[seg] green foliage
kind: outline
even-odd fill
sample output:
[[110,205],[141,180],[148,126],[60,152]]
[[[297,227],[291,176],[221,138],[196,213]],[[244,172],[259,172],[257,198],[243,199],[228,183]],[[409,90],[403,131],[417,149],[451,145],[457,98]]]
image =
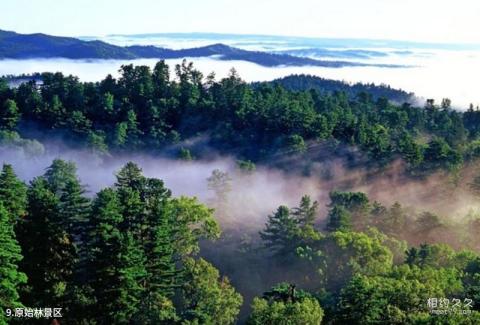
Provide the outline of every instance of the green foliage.
[[[98,193],[97,197],[93,204],[91,221],[92,227],[88,235],[88,242],[89,255],[88,268],[91,272],[89,284],[94,291],[95,301],[95,310],[91,312],[93,319],[103,319],[103,322],[125,321],[134,314],[139,303],[139,289],[135,284],[135,278],[127,278],[136,275],[128,268],[134,266],[123,258],[122,254],[130,254],[135,249],[132,237],[120,231],[119,226],[123,219],[120,210],[120,202],[115,192],[109,188]],[[133,297],[136,301],[130,301]]]
[[303,196],[299,206],[291,210],[285,206],[280,206],[274,214],[269,216],[264,230],[260,231],[260,238],[264,241],[265,247],[275,253],[275,255],[287,257],[296,254],[296,249],[303,244],[307,243],[312,240],[319,240],[320,234],[314,230],[313,226],[316,215],[316,211],[318,207],[318,203],[316,201],[312,203],[310,197]]
[[304,195],[301,199],[299,207],[294,208],[292,214],[296,219],[298,224],[302,227],[309,226],[313,226],[318,208],[318,202],[316,201],[312,202],[310,196]]
[[346,192],[334,191],[330,193],[330,198],[331,202],[329,206],[331,207],[328,218],[327,230],[331,231],[340,230],[347,230],[351,229],[360,230],[364,230],[369,221],[368,218],[371,207],[368,197],[363,192]]
[[179,159],[186,161],[190,161],[195,159],[194,158],[191,153],[189,149],[185,148],[181,147],[183,148],[180,148],[180,151],[178,155]]
[[374,275],[383,274],[391,269],[393,262],[393,254],[384,244],[384,238],[377,236],[370,236],[364,233],[337,231],[315,241],[301,247],[297,250],[302,257],[310,262],[313,268],[317,270],[319,280],[326,289],[332,292],[338,292],[355,274],[362,274],[370,276]]
[[318,325],[321,324],[324,314],[324,312],[317,300],[310,295],[302,291],[297,291],[294,287],[287,284],[281,284],[274,287],[272,291],[265,293],[263,298],[255,297],[251,305],[252,311],[248,319],[247,324],[280,324],[284,325],[295,324]]
[[255,172],[256,168],[256,166],[252,161],[248,160],[237,160],[237,167],[242,171],[247,173],[251,173]]
[[443,168],[450,170],[454,170],[459,168],[463,162],[463,159],[460,153],[452,149],[449,145],[444,139],[436,137],[430,141],[425,151],[425,156],[424,160],[427,167],[432,169]]
[[[93,305],[88,308],[91,319],[109,323],[126,323],[135,318],[143,324],[153,324],[174,322],[180,319],[177,313],[177,306],[173,301],[175,291],[181,287],[195,286],[195,281],[211,281],[211,278],[203,280],[193,276],[186,282],[188,275],[189,257],[198,253],[200,239],[217,239],[220,232],[217,222],[213,219],[212,210],[199,203],[196,199],[184,197],[172,198],[171,193],[160,180],[143,176],[142,171],[136,164],[129,162],[117,173],[117,180],[114,187],[103,190],[97,194],[88,225],[89,232],[87,242],[88,254],[87,270],[95,270],[88,277],[88,284],[92,287]],[[207,304],[197,310],[201,314],[210,312],[207,301],[202,301],[197,304]],[[215,275],[216,270],[210,265],[206,266],[202,264],[202,271]],[[188,293],[185,299],[195,299],[193,289],[185,289]],[[234,319],[238,311],[236,306],[229,315]],[[227,282],[223,281],[220,286],[226,286]]]
[[349,210],[353,212],[360,211],[366,211],[369,207],[369,202],[368,198],[365,193],[359,192],[346,192],[334,191],[330,193],[331,206],[339,205],[344,207]]
[[217,239],[220,235],[220,228],[213,216],[213,210],[198,202],[196,198],[181,197],[179,198],[173,198],[165,208],[167,209],[167,213],[172,214],[175,218],[176,231],[178,232],[175,243],[175,249],[177,253],[183,256],[198,253],[200,249],[198,242],[199,239]]
[[[253,173],[256,162],[292,155],[310,158],[316,145],[326,141],[354,146],[367,158],[367,167],[385,164],[397,158],[403,158],[412,174],[422,175],[441,169],[457,172],[465,160],[472,161],[480,156],[480,111],[471,109],[461,114],[452,110],[447,99],[438,107],[432,100],[423,108],[394,104],[373,94],[288,90],[280,85],[264,84],[250,85],[242,81],[234,71],[226,78],[216,81],[213,75],[204,81],[201,73],[185,61],[175,67],[176,80],[171,79],[166,62],[159,62],[153,70],[144,66],[123,65],[118,80],[110,76],[97,83],[81,83],[76,77],[44,73],[42,85],[26,84],[11,90],[0,82],[0,144],[36,151],[41,146],[23,138],[15,131],[20,123],[36,123],[40,128],[105,154],[109,151],[160,150],[170,145],[208,135],[208,145],[224,153],[243,158],[237,165],[244,172]],[[0,265],[1,278],[0,301],[2,305],[63,306],[73,323],[208,324],[230,324],[236,321],[242,298],[211,264],[195,256],[200,252],[200,240],[219,238],[220,230],[211,210],[192,197],[173,198],[160,180],[145,177],[137,165],[130,162],[119,171],[115,185],[98,193],[91,206],[77,177],[75,165],[56,159],[44,175],[31,181],[25,200],[25,187],[15,176],[11,167],[5,165],[0,176],[0,236],[3,261]],[[321,233],[316,222],[318,204],[305,195],[295,209],[281,206],[270,216],[260,236],[267,250],[234,251],[244,261],[282,268],[275,277],[307,283],[323,305],[327,322],[362,324],[379,323],[460,324],[476,323],[478,312],[463,320],[453,314],[443,318],[428,313],[426,302],[429,297],[468,297],[480,301],[479,256],[469,251],[456,251],[445,245],[432,244],[449,225],[441,216],[427,212],[413,212],[396,203],[388,208],[371,201],[362,192],[331,192],[326,235]],[[320,324],[324,311],[313,295],[282,283],[252,302],[251,324]],[[208,185],[215,197],[213,205],[219,215],[225,216],[233,187],[231,177],[226,173],[216,169],[208,179]],[[179,159],[193,160],[189,150],[179,146]],[[24,258],[15,242],[12,221],[18,219],[17,235]],[[415,244],[429,243],[407,249],[404,238]],[[472,189],[477,193],[479,180],[472,178]],[[221,270],[236,273],[235,268],[228,265]],[[475,235],[475,225],[472,221],[468,233]],[[29,277],[26,287],[23,273]],[[269,282],[273,274],[267,269]]]
[[24,153],[27,158],[38,156],[43,154],[45,150],[42,144],[36,140],[30,140],[21,138],[17,132],[13,131],[0,130],[0,145],[4,147],[8,147],[12,149],[17,150]]
[[186,320],[185,324],[217,324],[221,325],[234,324],[241,305],[243,301],[242,297],[235,290],[230,284],[229,280],[224,277],[220,279],[219,272],[210,264],[202,259],[196,260],[189,258],[184,261],[185,265],[185,274],[184,279],[185,283],[182,287],[184,308],[183,314]]
[[[18,89],[6,89],[3,93],[0,114],[0,127],[5,131],[13,131],[19,122],[33,122],[54,133],[60,133],[67,139],[101,151],[160,150],[170,144],[204,135],[209,135],[208,144],[220,151],[254,161],[277,154],[307,154],[307,147],[313,147],[321,141],[332,140],[357,147],[369,157],[371,165],[383,165],[399,157],[404,159],[412,173],[428,173],[439,169],[456,170],[462,166],[464,159],[474,159],[478,154],[478,146],[480,111],[472,109],[460,114],[449,107],[447,99],[439,108],[432,100],[423,109],[406,104],[396,106],[382,96],[395,96],[389,87],[374,95],[364,92],[366,85],[346,87],[340,84],[329,85],[345,91],[324,91],[296,86],[310,84],[311,76],[293,76],[284,82],[266,83],[250,85],[242,81],[235,72],[223,79],[216,81],[212,76],[203,80],[203,76],[192,64],[185,61],[175,67],[175,80],[170,75],[168,66],[160,60],[153,70],[145,66],[123,65],[118,79],[108,76],[98,84],[82,83],[76,77],[49,73],[41,74],[42,84],[28,83],[20,85]],[[421,143],[420,136],[431,141],[426,145]],[[374,92],[380,90],[369,85],[368,89]],[[185,152],[180,156],[184,159],[189,157]],[[407,98],[408,94],[402,93],[401,98]],[[352,89],[357,89],[358,94],[352,93]]]
[[0,111],[0,129],[12,130],[16,129],[16,127],[20,119],[21,113],[19,110],[15,101],[8,98],[4,103]]
[[290,210],[285,206],[280,206],[274,214],[269,216],[265,229],[259,234],[265,243],[266,247],[280,255],[284,255],[295,250],[297,243],[296,236],[297,226],[297,222],[290,214]]
[[207,179],[207,185],[209,190],[213,192],[214,196],[211,200],[211,206],[215,209],[215,213],[220,217],[228,217],[227,213],[229,200],[229,196],[232,190],[232,180],[228,173],[222,171],[216,168]]
[[302,153],[306,152],[307,148],[307,147],[304,141],[303,137],[297,134],[295,134],[288,136],[285,140],[285,146],[287,150],[293,152],[298,153]]
[[462,285],[457,271],[453,269],[440,269],[428,268],[420,269],[416,267],[401,266],[393,269],[391,273],[381,276],[370,277],[363,275],[355,275],[347,285],[342,289],[336,317],[342,323],[368,324],[377,323],[387,323],[391,324],[402,323],[411,323],[411,319],[419,312],[428,312],[428,299],[435,297],[449,297],[457,295],[462,291]]
[[64,305],[67,293],[67,284],[71,283],[77,256],[76,246],[73,241],[72,235],[69,231],[69,222],[63,218],[60,212],[60,198],[52,190],[46,178],[40,177],[33,180],[30,185],[27,196],[28,198],[27,215],[19,225],[20,230],[19,239],[24,257],[21,268],[27,275],[29,280],[28,287],[24,299],[25,303],[30,306]]
[[26,210],[27,199],[26,195],[27,189],[26,185],[17,178],[11,165],[4,164],[2,170],[0,174],[0,201],[3,202],[4,207],[12,218],[16,221],[21,218],[25,216]]
[[95,151],[102,153],[107,153],[108,151],[108,146],[106,143],[106,138],[103,134],[90,131],[89,131],[87,139],[87,145],[92,149]]
[[31,183],[27,193],[28,201],[26,216],[18,221],[19,239],[25,259],[21,265],[22,270],[26,273],[29,279],[28,285],[22,294],[27,305],[31,306],[48,305],[67,306],[66,310],[76,308],[74,294],[79,286],[78,280],[82,271],[80,260],[85,254],[80,244],[84,239],[84,224],[89,213],[89,200],[84,197],[84,190],[76,175],[76,168],[74,164],[60,160],[55,160],[43,176],[34,179]]
[[18,266],[23,257],[20,246],[18,244],[14,230],[14,224],[8,211],[4,208],[1,199],[0,202],[0,307],[2,311],[0,314],[0,324],[7,324],[7,319],[5,315],[7,307],[11,309],[23,307],[20,301],[19,289],[20,285],[26,283],[27,279],[26,275],[20,271]]
[[326,230],[331,232],[338,231],[348,231],[352,230],[352,217],[349,211],[344,207],[340,205],[335,205],[330,211],[328,217],[328,222],[326,226]]

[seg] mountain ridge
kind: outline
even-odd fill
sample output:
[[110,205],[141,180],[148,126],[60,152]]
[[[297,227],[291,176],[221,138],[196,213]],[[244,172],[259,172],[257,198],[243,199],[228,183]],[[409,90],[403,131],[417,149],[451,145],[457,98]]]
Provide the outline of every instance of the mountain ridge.
[[20,34],[15,32],[0,30],[0,59],[22,59],[45,58],[90,59],[138,59],[145,58],[166,59],[193,58],[217,56],[219,60],[242,60],[268,67],[285,66],[310,66],[333,67],[362,66],[393,67],[402,67],[398,65],[356,63],[347,61],[327,61],[285,54],[243,50],[220,43],[216,43],[206,46],[175,50],[151,45],[146,46],[136,45],[122,47],[97,40],[91,40],[87,41],[71,37],[53,36],[41,33],[27,34]]

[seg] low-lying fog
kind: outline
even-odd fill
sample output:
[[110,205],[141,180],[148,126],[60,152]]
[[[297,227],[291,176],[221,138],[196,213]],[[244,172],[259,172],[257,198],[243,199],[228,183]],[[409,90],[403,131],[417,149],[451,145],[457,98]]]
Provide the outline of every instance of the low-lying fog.
[[[69,150],[62,146],[47,144],[45,153],[32,156],[24,153],[22,149],[0,147],[0,163],[11,163],[19,177],[28,182],[34,177],[42,175],[55,157],[76,162],[81,181],[86,187],[88,195],[92,196],[102,188],[113,185],[115,181],[115,174],[127,161],[133,161],[141,166],[146,176],[162,179],[175,196],[184,195],[197,197],[204,203],[210,204],[215,195],[208,188],[207,179],[215,168],[230,174],[232,189],[221,221],[223,228],[242,226],[251,229],[257,230],[263,227],[267,217],[280,205],[296,206],[303,195],[307,194],[320,203],[319,220],[326,218],[329,192],[333,190],[345,190],[362,191],[368,194],[372,200],[377,200],[383,204],[390,205],[396,201],[421,211],[429,210],[444,216],[454,218],[463,217],[468,213],[480,207],[466,189],[465,181],[460,179],[457,187],[443,175],[434,175],[424,180],[414,180],[404,177],[401,163],[397,162],[381,172],[373,174],[362,169],[348,170],[344,166],[341,158],[318,162],[310,176],[302,176],[272,168],[257,166],[256,172],[248,173],[238,171],[234,158],[217,156],[207,160],[199,160],[188,162],[139,154],[102,158],[88,151]],[[467,174],[462,179],[472,179]],[[320,176],[329,174],[327,178]]]
[[[480,84],[477,77],[480,72],[480,52],[470,51],[444,51],[424,50],[405,53],[395,53],[390,50],[389,55],[362,61],[370,64],[379,63],[407,65],[412,67],[404,68],[355,67],[334,68],[312,67],[281,67],[269,68],[242,61],[223,61],[210,58],[191,58],[197,68],[205,74],[214,71],[219,79],[225,76],[233,66],[245,81],[266,81],[293,74],[310,74],[332,79],[342,80],[350,82],[372,82],[378,84],[382,83],[414,93],[423,98],[433,98],[439,101],[443,98],[448,97],[452,100],[455,107],[462,110],[468,108],[468,104],[480,105]],[[43,59],[15,60],[0,60],[0,75],[28,73],[50,71],[58,71],[79,76],[83,81],[96,81],[102,79],[108,74],[118,75],[118,70],[121,65],[131,63],[138,65],[147,65],[153,67],[157,59],[143,59],[127,61],[121,60],[89,60]],[[167,60],[168,64],[172,67],[182,60]]]

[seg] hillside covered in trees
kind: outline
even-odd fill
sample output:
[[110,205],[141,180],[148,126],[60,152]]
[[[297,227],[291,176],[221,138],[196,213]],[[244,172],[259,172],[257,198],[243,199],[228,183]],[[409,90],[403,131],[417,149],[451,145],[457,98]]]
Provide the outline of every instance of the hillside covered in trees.
[[[76,174],[75,164],[56,159],[42,176],[34,178],[27,186],[16,177],[12,166],[4,165],[0,177],[0,257],[2,261],[1,307],[14,313],[17,308],[56,306],[62,308],[62,323],[75,324],[233,324],[238,318],[243,299],[235,287],[242,291],[260,281],[268,283],[280,278],[284,281],[272,285],[272,289],[252,299],[249,314],[241,318],[249,324],[369,324],[373,323],[406,324],[476,324],[480,319],[476,301],[480,297],[478,219],[470,224],[462,236],[465,248],[456,251],[445,244],[427,242],[438,236],[438,232],[455,233],[456,229],[442,223],[436,215],[426,212],[417,217],[397,203],[388,208],[370,200],[365,194],[352,192],[331,192],[327,223],[320,229],[317,222],[318,203],[305,195],[297,207],[281,206],[269,216],[257,243],[247,243],[233,251],[227,248],[230,240],[238,241],[229,234],[219,239],[221,231],[212,210],[190,197],[174,197],[161,180],[143,176],[140,167],[130,162],[117,172],[115,184],[98,192],[93,198],[88,197]],[[215,263],[224,269],[244,269],[243,282],[232,283],[215,268]],[[219,245],[223,255],[211,256],[213,265],[201,257],[205,239],[213,242],[208,245]],[[35,323],[34,319],[8,317],[2,313],[0,323],[23,321],[27,324]],[[212,187],[221,186],[222,175],[214,174],[209,181]],[[433,299],[451,302],[457,306],[433,305]],[[432,310],[449,311],[445,314],[432,314]]]
[[[192,197],[176,196],[162,180],[144,175],[140,166],[131,161],[118,170],[113,185],[88,194],[74,163],[56,158],[42,174],[25,183],[16,176],[17,167],[5,163],[0,174],[0,297],[0,323],[46,324],[45,319],[14,317],[16,309],[62,307],[61,324],[345,324],[476,324],[480,323],[480,216],[475,210],[463,219],[448,219],[415,204],[379,202],[362,192],[339,189],[329,192],[327,207],[320,206],[316,198],[305,194],[295,206],[280,205],[268,215],[259,216],[260,226],[242,220],[243,210],[233,216],[241,226],[225,227],[228,201],[236,199],[229,174],[216,169],[206,181],[216,198],[207,205]],[[26,82],[14,88],[0,81],[0,146],[22,148],[31,158],[43,150],[41,143],[60,140],[71,148],[85,149],[103,157],[129,153],[167,156],[182,161],[208,160],[214,155],[232,155],[237,161],[239,174],[255,177],[259,169],[274,166],[288,173],[309,175],[316,171],[312,166],[327,154],[348,160],[352,169],[359,165],[383,173],[394,161],[401,161],[403,177],[420,180],[438,172],[453,183],[463,169],[475,167],[480,153],[480,112],[472,106],[464,112],[453,110],[447,98],[438,105],[429,99],[423,108],[395,102],[368,92],[347,93],[342,89],[294,88],[278,83],[247,84],[234,72],[219,81],[212,75],[205,77],[186,61],[175,67],[175,78],[170,77],[170,68],[161,60],[152,71],[146,66],[121,66],[119,79],[109,76],[97,83],[80,82],[76,77],[53,73],[42,74],[42,83]],[[475,200],[479,200],[480,177],[473,177],[468,185]],[[311,78],[300,76],[299,85],[310,84]]]
[[272,84],[277,84],[288,90],[295,91],[315,90],[332,94],[335,92],[343,92],[350,98],[355,99],[359,93],[365,92],[371,95],[373,100],[377,100],[382,97],[398,104],[411,103],[415,101],[415,95],[399,89],[394,89],[387,85],[379,85],[359,83],[351,84],[345,82],[307,75],[293,75],[271,81]]
[[[22,84],[17,88],[10,88],[5,80],[0,82],[0,100],[2,107],[0,114],[0,138],[3,143],[22,143],[20,138],[60,136],[72,145],[91,148],[100,152],[143,151],[158,152],[167,147],[189,139],[207,137],[207,144],[220,152],[233,154],[240,159],[256,161],[267,159],[277,153],[306,153],[312,144],[333,141],[356,147],[369,156],[371,164],[384,164],[401,157],[412,170],[423,172],[438,169],[456,170],[465,162],[479,155],[479,126],[480,112],[472,107],[463,113],[452,109],[450,100],[446,99],[439,105],[430,100],[421,108],[406,104],[394,104],[385,97],[374,99],[368,92],[362,91],[353,96],[342,91],[321,91],[310,87],[303,91],[287,90],[278,83],[250,85],[242,81],[233,69],[229,77],[216,81],[213,74],[205,77],[190,64],[185,62],[175,67],[175,79],[171,79],[169,67],[161,60],[152,71],[147,66],[121,66],[119,80],[109,76],[97,83],[83,83],[73,76],[64,76],[60,73],[46,73],[42,75],[42,82],[39,86],[34,81]],[[311,77],[299,77],[295,83],[308,84]],[[286,84],[287,88],[297,87]]]

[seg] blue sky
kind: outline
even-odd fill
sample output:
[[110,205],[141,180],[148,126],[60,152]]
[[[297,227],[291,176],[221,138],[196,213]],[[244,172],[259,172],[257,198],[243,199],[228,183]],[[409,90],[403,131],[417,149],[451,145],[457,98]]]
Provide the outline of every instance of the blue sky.
[[458,0],[454,1],[436,0],[284,0],[177,0],[173,1],[157,0],[14,0],[0,0],[0,29],[12,30],[23,33],[42,32],[57,35],[80,36],[100,36],[114,33],[125,34],[165,32],[206,32],[283,35],[321,37],[392,39],[454,43],[480,43],[479,25],[480,21],[480,0]]

